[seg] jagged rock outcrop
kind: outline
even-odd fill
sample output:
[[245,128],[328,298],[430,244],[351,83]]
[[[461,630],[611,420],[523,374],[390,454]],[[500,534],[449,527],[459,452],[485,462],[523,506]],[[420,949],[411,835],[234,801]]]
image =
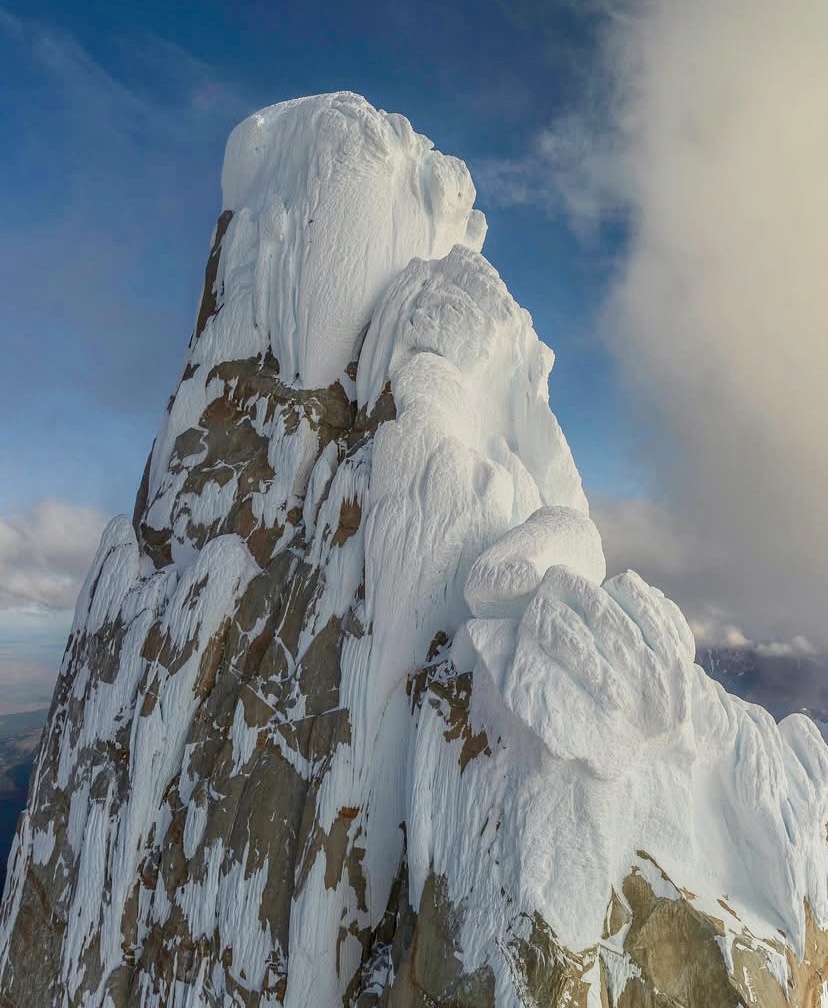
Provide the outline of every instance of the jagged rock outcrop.
[[401,116],[381,114],[355,95],[337,94],[275,105],[244,121],[230,137],[223,175],[224,197],[186,366],[149,459],[133,517],[111,522],[81,594],[0,910],[0,1004],[5,1008],[238,1008],[632,1006],[825,1005],[828,1000],[826,841],[828,749],[809,719],[793,715],[777,726],[766,712],[729,696],[693,663],[693,637],[675,606],[631,572],[605,582],[604,556],[571,455],[546,400],[551,356],[480,251],[486,227],[465,165],[434,150]]

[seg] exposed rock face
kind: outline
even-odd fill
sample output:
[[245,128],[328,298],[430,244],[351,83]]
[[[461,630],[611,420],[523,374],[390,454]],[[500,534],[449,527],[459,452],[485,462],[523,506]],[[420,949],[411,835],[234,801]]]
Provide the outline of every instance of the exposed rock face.
[[828,749],[807,718],[791,716],[778,727],[764,711],[730,697],[693,664],[693,639],[677,608],[631,573],[606,581],[602,551],[569,450],[546,401],[551,356],[480,251],[485,229],[464,164],[440,154],[401,117],[379,113],[357,96],[341,94],[287,103],[252,116],[231,135],[223,177],[224,198],[186,368],[148,462],[133,518],[111,522],[81,596],[12,859],[0,917],[0,1004],[6,1008],[240,1008],[616,1006],[817,1005],[828,1001],[826,850]]

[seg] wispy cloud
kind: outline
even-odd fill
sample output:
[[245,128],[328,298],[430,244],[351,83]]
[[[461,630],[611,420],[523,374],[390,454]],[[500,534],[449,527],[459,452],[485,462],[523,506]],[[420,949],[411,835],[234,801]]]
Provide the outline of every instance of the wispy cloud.
[[594,241],[608,221],[625,226],[630,214],[622,163],[612,135],[598,131],[580,114],[573,113],[560,117],[553,125],[539,131],[532,140],[531,148],[520,158],[482,160],[475,167],[475,179],[486,199],[498,206],[532,205],[563,221],[584,241]]
[[188,146],[205,138],[212,139],[228,115],[234,117],[246,108],[246,99],[236,84],[223,78],[213,67],[171,42],[151,33],[135,38],[112,38],[111,43],[111,66],[119,68],[117,74],[93,57],[74,35],[51,24],[34,19],[19,18],[0,6],[0,29],[56,83],[61,83],[63,108],[76,116],[76,124],[94,132],[107,132],[128,142],[136,137],[136,131],[146,131],[145,139],[181,146]]
[[31,606],[22,608],[0,609],[0,715],[47,707],[51,697],[70,629],[72,614],[70,610],[57,610]]
[[38,662],[24,659],[0,644],[0,683],[3,687],[0,691],[0,715],[14,714],[41,709],[49,705],[60,665],[60,651],[56,650],[51,659]]
[[[4,182],[10,186],[21,180],[0,238],[0,266],[6,281],[5,313],[21,336],[21,360],[26,358],[25,344],[36,338],[47,361],[59,357],[70,372],[65,377],[83,394],[113,407],[158,410],[181,361],[198,294],[198,276],[220,200],[217,171],[228,130],[250,110],[243,92],[209,66],[167,41],[151,35],[137,40],[113,39],[106,66],[69,33],[35,20],[18,18],[6,11],[0,17],[0,33],[26,77],[7,79],[3,96],[13,113],[11,141],[5,152]],[[184,309],[188,289],[192,305]]]
[[48,705],[69,631],[76,597],[93,558],[107,517],[98,510],[50,499],[41,501],[24,514],[0,515],[0,714],[36,709]]

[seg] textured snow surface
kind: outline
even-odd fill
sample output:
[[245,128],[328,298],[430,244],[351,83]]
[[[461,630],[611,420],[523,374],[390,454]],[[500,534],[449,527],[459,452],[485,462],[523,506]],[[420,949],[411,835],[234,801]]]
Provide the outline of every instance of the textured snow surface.
[[[722,917],[721,898],[737,913],[726,927],[802,947],[806,898],[820,926],[828,923],[825,828],[828,812],[828,748],[810,720],[795,714],[777,726],[765,711],[728,695],[695,664],[692,633],[675,605],[631,571],[607,581],[603,552],[568,445],[549,407],[547,380],[554,358],[480,251],[485,227],[465,165],[436,151],[407,122],[347,93],[287,102],[251,116],[229,138],[222,181],[229,220],[216,265],[218,308],[197,338],[153,451],[146,509],[147,529],[170,530],[170,560],[157,570],[125,518],[110,524],[78,603],[74,635],[116,624],[125,630],[116,672],[105,681],[86,665],[74,670],[70,700],[84,711],[76,729],[61,737],[56,781],[71,794],[65,860],[76,874],[61,965],[64,987],[87,1008],[104,1008],[106,978],[122,959],[120,926],[144,850],[161,843],[172,821],[164,796],[174,779],[186,812],[180,844],[185,859],[204,853],[204,876],[168,892],[162,883],[138,896],[139,945],[154,924],[183,919],[193,940],[216,933],[232,954],[232,981],[261,991],[267,962],[288,963],[287,1008],[333,1008],[364,955],[356,933],[381,921],[404,853],[414,908],[431,873],[445,877],[451,902],[465,911],[458,941],[466,971],[490,964],[500,1008],[521,1005],[502,939],[538,913],[567,948],[577,952],[599,943],[610,894],[635,870],[665,899],[691,889],[698,908]],[[202,545],[192,529],[218,529],[234,504],[240,473],[187,490],[187,472],[208,450],[181,439],[224,392],[214,367],[268,354],[279,360],[281,381],[297,390],[340,386],[365,417],[390,395],[395,409],[374,433],[344,450],[331,440],[322,449],[313,410],[290,422],[263,397],[249,401],[252,436],[265,439],[272,476],[251,491],[252,520],[283,531],[274,548],[318,574],[293,655],[285,653],[294,719],[306,715],[300,683],[314,643],[332,620],[343,620],[339,708],[348,712],[349,729],[319,764],[273,732],[273,741],[298,776],[312,783],[319,834],[330,837],[346,809],[345,843],[359,846],[365,891],[358,897],[346,872],[331,883],[323,852],[313,859],[291,905],[289,949],[282,949],[260,909],[269,866],[210,837],[205,783],[192,776],[187,734],[200,709],[196,684],[206,653],[260,568],[239,534],[215,534]],[[431,662],[437,679],[471,675],[470,731],[485,732],[489,749],[466,762],[438,704],[413,705],[405,689],[410,675]],[[53,859],[55,836],[31,830],[27,813],[16,844],[0,928],[0,971],[20,902],[23,869]],[[129,724],[129,793],[114,814],[114,789],[82,755],[112,743]],[[168,1006],[206,1006],[226,988],[219,963],[167,992]],[[240,700],[227,738],[234,773],[244,776],[266,726],[249,724]],[[638,973],[615,936],[599,952],[615,995]],[[386,947],[363,970],[378,991],[392,971]],[[151,626],[181,660],[147,659],[145,644]],[[84,973],[98,941],[103,974],[93,991]],[[160,995],[145,974],[138,983],[144,1008],[158,1008]],[[347,510],[360,516],[343,536],[332,535]]]
[[[695,906],[721,916],[716,900],[723,896],[755,934],[772,939],[780,928],[801,954],[804,935],[803,900],[807,897],[819,921],[825,922],[828,909],[824,825],[827,814],[828,751],[812,721],[795,714],[777,726],[767,712],[727,694],[693,662],[692,636],[674,605],[630,571],[598,586],[565,566],[550,567],[520,619],[470,620],[454,642],[453,657],[460,668],[474,668],[476,720],[504,744],[489,764],[474,761],[460,777],[453,754],[421,728],[427,749],[416,758],[411,825],[428,831],[429,841],[413,869],[422,884],[430,861],[453,881],[453,897],[486,909],[474,924],[468,916],[464,948],[484,947],[506,924],[499,888],[521,892],[521,903],[539,911],[568,949],[582,949],[597,941],[611,892],[636,864],[659,896],[679,899],[679,892],[653,864],[638,863],[636,851],[643,850],[677,883],[696,894]],[[477,832],[493,819],[501,824],[491,861],[484,864],[474,852]],[[450,831],[432,827],[449,815],[465,824]]]
[[[244,309],[215,320],[209,341],[218,345],[221,359],[226,359],[228,349],[254,336],[268,341],[285,374],[306,387],[323,387],[333,381],[358,354],[358,339],[384,286],[415,256],[439,258],[458,242],[479,250],[485,234],[484,216],[472,207],[476,192],[464,163],[440,153],[401,116],[379,112],[356,94],[341,93],[298,99],[259,111],[235,128],[228,142],[222,177],[224,208],[234,211],[221,281],[245,300]],[[261,349],[260,343],[237,355],[246,356]]]
[[594,523],[572,508],[539,508],[525,522],[509,531],[478,558],[469,574],[464,591],[465,598],[473,616],[520,616],[535,593],[548,569],[560,565],[568,566],[593,583],[600,584],[605,577],[606,567],[600,538]]

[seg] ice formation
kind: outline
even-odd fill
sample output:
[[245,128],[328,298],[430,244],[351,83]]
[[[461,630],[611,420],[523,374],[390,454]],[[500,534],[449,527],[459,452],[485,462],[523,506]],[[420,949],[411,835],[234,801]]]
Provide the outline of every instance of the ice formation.
[[765,711],[728,695],[695,665],[692,634],[677,607],[631,571],[610,579],[572,455],[547,402],[552,355],[480,251],[486,227],[465,165],[438,152],[405,121],[347,93],[291,101],[254,114],[230,135],[222,178],[224,198],[186,368],[151,454],[132,521],[119,517],[108,527],[81,596],[0,913],[0,1004],[114,1008],[407,1006],[654,1005],[817,1004],[828,967],[826,845],[828,749],[812,722],[795,714],[777,725]]

